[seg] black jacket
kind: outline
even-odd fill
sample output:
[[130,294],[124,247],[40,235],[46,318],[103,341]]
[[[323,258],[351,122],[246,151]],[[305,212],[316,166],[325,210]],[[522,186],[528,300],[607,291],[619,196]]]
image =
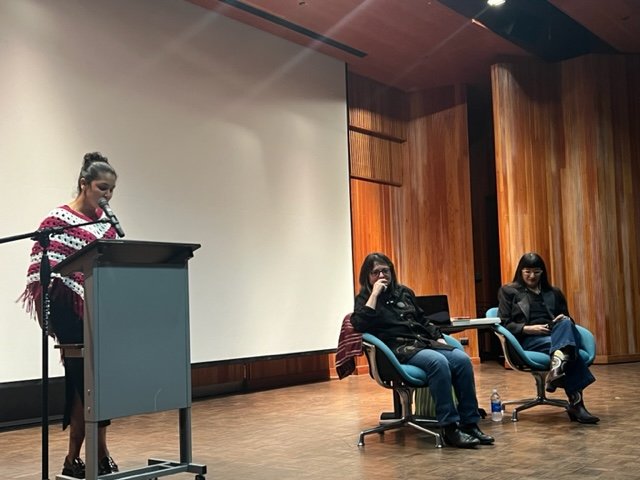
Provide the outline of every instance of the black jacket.
[[560,314],[570,316],[568,310],[567,302],[565,297],[561,290],[555,287],[542,292],[543,300],[550,313],[548,320],[533,322],[530,321],[530,302],[526,287],[515,282],[504,285],[500,288],[498,293],[499,307],[499,315],[502,325],[517,337],[523,337],[523,327],[534,323],[541,324],[547,323]]
[[443,336],[439,329],[425,319],[424,313],[415,303],[415,296],[412,290],[402,285],[398,285],[393,292],[383,292],[378,298],[375,310],[365,305],[371,295],[367,292],[358,294],[355,299],[355,306],[351,321],[356,331],[364,333],[371,333],[384,342],[394,353],[401,362],[405,363],[420,350],[429,348],[446,349],[450,350],[454,347],[436,341]]

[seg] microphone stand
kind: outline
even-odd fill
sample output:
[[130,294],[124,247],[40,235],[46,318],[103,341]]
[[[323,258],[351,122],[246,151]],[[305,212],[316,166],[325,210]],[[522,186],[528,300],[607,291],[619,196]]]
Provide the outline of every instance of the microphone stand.
[[48,480],[48,466],[49,462],[48,447],[49,413],[49,384],[48,371],[49,367],[48,358],[48,346],[50,303],[48,290],[51,279],[51,268],[48,256],[48,250],[51,235],[63,233],[67,229],[101,223],[111,223],[109,219],[100,219],[100,220],[74,225],[59,226],[40,229],[33,232],[2,238],[0,238],[0,244],[6,243],[29,238],[39,243],[43,250],[40,265],[40,282],[42,290],[41,297],[42,357],[42,401],[41,405],[42,413],[42,480]]

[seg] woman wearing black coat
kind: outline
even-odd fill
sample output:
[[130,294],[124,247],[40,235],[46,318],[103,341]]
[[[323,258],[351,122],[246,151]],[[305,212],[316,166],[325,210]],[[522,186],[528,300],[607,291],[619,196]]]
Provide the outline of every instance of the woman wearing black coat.
[[583,423],[597,423],[599,418],[589,413],[585,406],[582,391],[596,380],[578,353],[580,346],[580,335],[569,313],[566,298],[560,289],[551,285],[548,280],[547,271],[544,261],[537,253],[527,253],[521,257],[512,282],[501,287],[498,293],[499,307],[499,316],[503,325],[516,337],[524,349],[546,353],[552,356],[551,368],[546,381],[546,391],[553,392],[559,387],[563,387],[569,399],[568,413],[571,420]]
[[[414,291],[397,282],[394,266],[388,257],[380,253],[372,253],[367,256],[362,265],[359,278],[361,289],[355,300],[355,305],[351,321],[356,331],[371,333],[384,342],[394,353],[400,362],[417,366],[427,373],[429,388],[436,405],[436,417],[442,428],[442,435],[446,444],[462,448],[471,448],[477,445],[489,445],[494,443],[494,438],[483,433],[477,425],[480,417],[476,395],[473,367],[469,357],[463,352],[448,345],[439,329],[425,319],[424,312],[416,305]],[[456,407],[452,394],[452,386],[459,402]]]

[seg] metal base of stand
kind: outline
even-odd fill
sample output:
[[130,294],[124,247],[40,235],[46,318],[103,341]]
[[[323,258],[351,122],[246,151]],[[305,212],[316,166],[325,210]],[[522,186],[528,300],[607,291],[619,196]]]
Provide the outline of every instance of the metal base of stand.
[[[188,463],[180,463],[172,461],[157,459],[148,459],[148,466],[135,469],[107,474],[97,477],[100,480],[155,480],[161,477],[185,472],[195,474],[195,480],[205,480],[204,476],[207,472],[207,465]],[[57,475],[55,480],[75,480],[75,478],[65,475]]]

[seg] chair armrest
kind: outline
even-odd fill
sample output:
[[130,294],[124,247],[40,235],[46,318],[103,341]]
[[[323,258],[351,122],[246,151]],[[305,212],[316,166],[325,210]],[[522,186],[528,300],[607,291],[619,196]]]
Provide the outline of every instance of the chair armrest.
[[584,360],[587,365],[591,365],[595,358],[596,350],[595,339],[593,334],[587,329],[579,325],[575,325],[580,335],[581,347],[581,351],[586,353],[586,357],[582,355]]
[[489,309],[488,309],[485,314],[485,317],[489,318],[490,317],[498,317],[498,307],[493,307]]
[[387,345],[378,338],[365,332],[362,337],[365,353],[369,361],[371,376],[381,385],[387,388],[392,388],[392,382],[399,381],[406,384],[411,387],[422,387],[426,385],[427,381],[427,376],[425,371],[416,366],[407,364],[401,364],[395,355]]
[[448,345],[452,346],[459,350],[464,351],[463,345],[456,338],[446,334],[443,334],[443,336]]
[[[524,350],[517,338],[507,329],[503,326],[498,324],[492,327],[496,335],[502,340],[503,350],[510,364],[515,368],[521,369],[522,367],[537,370],[545,370],[549,368],[550,357],[546,354],[539,352],[531,352]],[[514,354],[517,358],[514,359]]]
[[362,336],[362,341],[375,346],[377,350],[383,353],[387,358],[390,363],[398,370],[402,370],[403,365],[399,361],[395,355],[387,345],[381,340],[375,336],[365,332]]

